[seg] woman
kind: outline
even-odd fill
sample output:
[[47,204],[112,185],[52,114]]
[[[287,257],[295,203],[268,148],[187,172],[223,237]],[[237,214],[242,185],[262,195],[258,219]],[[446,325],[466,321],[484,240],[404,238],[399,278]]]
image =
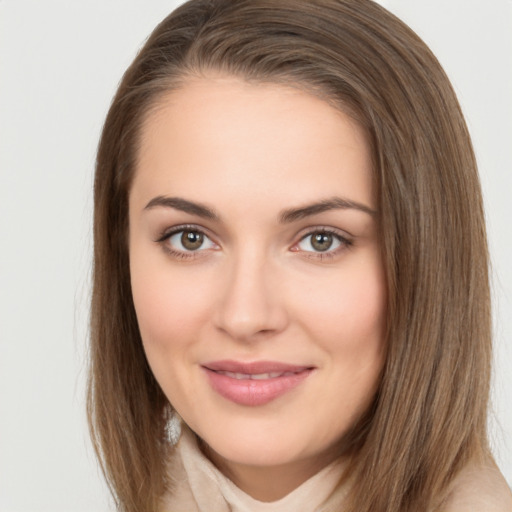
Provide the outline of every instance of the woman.
[[512,510],[510,492],[494,464],[487,445],[486,426],[490,355],[490,323],[486,244],[480,188],[468,133],[451,86],[433,55],[405,25],[371,1],[356,0],[212,0],[194,0],[181,6],[157,27],[125,75],[108,114],[99,148],[95,186],[95,248],[89,411],[93,440],[120,510],[337,510],[356,511]]

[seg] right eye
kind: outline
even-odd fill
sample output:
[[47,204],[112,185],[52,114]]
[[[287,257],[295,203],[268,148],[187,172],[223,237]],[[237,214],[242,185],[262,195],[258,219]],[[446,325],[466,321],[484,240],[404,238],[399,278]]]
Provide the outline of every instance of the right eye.
[[201,231],[189,229],[185,229],[173,233],[167,237],[167,243],[170,247],[173,250],[181,252],[192,252],[215,248],[216,246],[212,240]]
[[205,234],[204,231],[193,226],[189,227],[185,226],[181,226],[174,229],[168,230],[156,241],[172,256],[179,258],[189,258],[197,256],[206,250],[219,249],[218,245],[212,241],[210,237]]

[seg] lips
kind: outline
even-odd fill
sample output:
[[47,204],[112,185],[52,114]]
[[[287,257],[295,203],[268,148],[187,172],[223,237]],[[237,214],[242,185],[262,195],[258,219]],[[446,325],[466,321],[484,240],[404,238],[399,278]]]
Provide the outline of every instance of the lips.
[[228,360],[205,363],[202,367],[206,374],[213,390],[228,400],[240,405],[251,406],[257,406],[264,405],[284,395],[298,386],[313,372],[314,368],[309,366],[302,366],[270,361],[261,361],[248,363]]

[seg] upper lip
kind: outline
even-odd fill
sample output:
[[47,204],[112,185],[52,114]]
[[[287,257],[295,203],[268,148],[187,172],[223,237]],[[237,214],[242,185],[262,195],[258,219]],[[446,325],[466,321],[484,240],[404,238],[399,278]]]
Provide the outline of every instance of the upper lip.
[[266,361],[244,362],[229,360],[221,360],[206,363],[202,365],[205,368],[214,371],[228,372],[252,375],[279,372],[281,373],[290,372],[296,373],[313,368],[312,366],[304,365],[297,365],[274,361]]

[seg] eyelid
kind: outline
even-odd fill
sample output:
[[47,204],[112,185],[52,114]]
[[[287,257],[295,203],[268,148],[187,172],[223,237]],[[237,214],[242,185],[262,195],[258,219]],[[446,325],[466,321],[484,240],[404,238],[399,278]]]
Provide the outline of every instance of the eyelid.
[[158,243],[163,242],[172,236],[182,231],[195,231],[202,234],[207,237],[211,240],[214,241],[212,236],[209,231],[205,228],[199,225],[195,224],[181,224],[164,229],[160,234],[155,241]]
[[[297,241],[303,240],[306,237],[312,234],[321,232],[322,233],[326,233],[334,235],[344,240],[348,241],[352,241],[354,238],[354,236],[345,230],[344,230],[330,226],[322,225],[315,225],[313,226],[309,226],[301,230],[296,236]],[[297,242],[293,243],[296,244]]]

